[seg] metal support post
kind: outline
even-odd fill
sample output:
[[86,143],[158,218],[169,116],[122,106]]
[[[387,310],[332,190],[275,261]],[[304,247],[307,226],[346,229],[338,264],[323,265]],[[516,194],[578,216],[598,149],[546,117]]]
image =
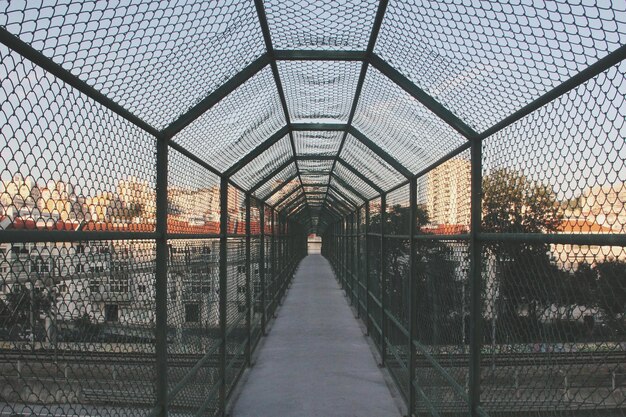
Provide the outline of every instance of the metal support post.
[[167,374],[167,282],[168,260],[167,231],[167,207],[168,203],[167,188],[168,152],[169,148],[166,140],[160,138],[157,142],[156,171],[156,231],[158,235],[156,242],[155,304],[156,308],[155,317],[156,387],[156,399],[159,410],[159,417],[166,417],[168,413],[168,402],[167,393],[168,389]]
[[369,336],[370,332],[370,311],[369,304],[370,294],[369,283],[370,279],[369,264],[369,236],[368,238],[370,216],[369,203],[366,202],[365,207],[365,214],[364,237],[365,235],[364,244],[364,263],[365,285],[365,314],[366,332],[366,336]]
[[266,288],[265,279],[267,263],[265,257],[265,208],[265,204],[262,205],[259,211],[260,221],[260,239],[259,260],[260,298],[261,310],[262,308],[261,317],[261,334],[265,337],[266,327],[266,303],[265,298]]
[[417,182],[416,178],[412,178],[409,183],[410,190],[409,199],[410,212],[409,227],[409,233],[410,237],[409,246],[409,307],[409,312],[408,316],[409,324],[409,339],[408,343],[409,361],[409,372],[408,415],[412,416],[416,408],[416,387],[414,386],[416,377],[415,360],[415,348],[412,343],[417,339],[417,319],[416,315],[417,309],[416,272],[417,274],[416,253],[416,244],[414,236],[416,232],[417,214]]
[[228,177],[222,177],[220,188],[220,243],[219,266],[219,310],[220,330],[221,346],[220,344],[219,370],[220,374],[219,383],[219,413],[225,417],[225,409],[227,392],[226,381],[226,346],[227,342],[226,338],[227,324],[226,320],[227,310],[227,244],[228,222]]
[[355,299],[357,310],[357,318],[360,318],[361,307],[359,294],[360,290],[361,272],[361,267],[360,269],[361,261],[361,246],[360,229],[361,209],[359,208],[356,213],[356,226],[355,230],[356,234],[355,240],[356,246],[356,269],[355,280],[357,285],[355,295]]
[[[276,279],[276,268],[277,264],[276,249],[276,224],[276,215],[274,209],[271,209],[271,217],[272,215],[271,223],[270,254],[270,258],[271,272],[269,286],[268,284],[269,290],[268,299],[270,300],[268,304],[269,309],[273,305],[273,301],[274,297],[273,290],[274,283]],[[273,309],[272,312],[273,315]]]
[[385,366],[386,356],[386,338],[387,334],[386,315],[386,290],[387,286],[386,283],[387,279],[386,274],[386,265],[385,256],[386,252],[385,243],[385,233],[386,211],[386,196],[384,193],[381,197],[381,207],[380,220],[381,224],[380,243],[380,286],[381,294],[380,298],[381,306],[381,366]]
[[246,193],[245,198],[245,259],[246,265],[245,269],[246,275],[245,289],[246,303],[246,326],[247,332],[246,355],[246,362],[250,367],[251,363],[252,326],[251,285],[251,228],[250,223],[251,197],[249,193]]
[[482,141],[473,141],[471,147],[471,189],[470,252],[470,327],[470,349],[469,382],[470,416],[477,417],[480,404],[480,358],[482,343],[482,307],[481,246],[477,236],[480,232],[482,207]]

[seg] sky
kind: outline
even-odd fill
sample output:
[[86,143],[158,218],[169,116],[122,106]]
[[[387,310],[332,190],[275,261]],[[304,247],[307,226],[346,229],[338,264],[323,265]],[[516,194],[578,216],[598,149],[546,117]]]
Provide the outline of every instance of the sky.
[[[626,42],[626,3],[605,1],[517,1],[504,4],[474,0],[462,6],[457,2],[391,1],[374,51],[480,131]],[[191,1],[128,2],[11,1],[0,4],[0,23],[91,84],[160,129],[264,52],[264,44],[252,2],[218,1],[210,3]],[[0,71],[0,155],[7,168],[1,171],[3,181],[17,165],[45,181],[50,178],[74,181],[88,193],[112,188],[116,179],[132,176],[154,183],[154,139],[2,47]],[[560,198],[571,198],[592,185],[625,181],[626,64],[621,64],[486,140],[484,169],[511,166],[536,180],[552,185]],[[384,148],[416,171],[463,142],[402,90],[384,81],[370,68],[355,119]],[[278,113],[265,111],[276,106],[276,95],[265,91],[259,80],[269,79],[265,70],[225,100],[214,107],[193,132],[181,132],[178,139],[212,163],[225,165],[285,123]],[[278,48],[330,49],[323,39],[344,39],[334,49],[365,49],[377,2],[266,2],[266,8],[274,42]],[[326,104],[342,115],[352,104],[356,63],[280,63],[279,68],[291,113],[319,122]],[[190,172],[180,168],[174,182],[184,183]],[[267,119],[257,120],[251,116],[261,114]],[[260,125],[263,134],[254,131]]]

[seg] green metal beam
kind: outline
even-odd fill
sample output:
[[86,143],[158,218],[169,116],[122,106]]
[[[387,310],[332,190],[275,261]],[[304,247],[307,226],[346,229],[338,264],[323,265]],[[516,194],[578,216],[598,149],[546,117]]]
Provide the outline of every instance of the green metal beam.
[[361,61],[365,60],[367,56],[365,51],[352,51],[330,50],[274,50],[274,57],[278,60],[291,60],[304,61],[308,60],[323,61]]
[[289,160],[285,162],[268,174],[264,176],[261,180],[254,184],[254,186],[250,188],[249,193],[253,193],[264,184],[268,181],[275,177],[277,175],[283,170],[293,163],[293,158],[290,158]]
[[296,198],[292,201],[286,204],[281,210],[276,210],[283,213],[286,209],[287,210],[295,204],[299,204],[299,203],[304,201],[306,199],[305,198],[304,194],[302,194]]
[[270,63],[270,55],[266,53],[254,61],[233,77],[224,83],[205,98],[165,128],[162,133],[167,137],[171,138],[190,124],[232,92],[255,75]]
[[286,206],[300,198],[305,198],[306,200],[306,196],[300,187],[297,188],[298,192],[298,193],[294,194],[288,199],[284,200],[281,204],[281,205],[277,204],[275,205],[275,209],[280,212]]
[[253,160],[262,153],[268,149],[289,133],[289,128],[286,126],[284,126],[255,148],[243,157],[224,172],[224,175],[230,177],[238,171],[244,166]]
[[368,198],[366,198],[359,192],[341,178],[335,173],[333,173],[332,175],[331,173],[331,178],[335,179],[338,183],[349,191],[356,195],[363,203],[368,201]]
[[347,124],[335,123],[292,123],[291,126],[292,131],[345,131],[348,126]]
[[284,195],[274,204],[274,208],[275,206],[277,208],[281,203],[287,199],[297,191],[302,189],[302,186],[298,186]]
[[263,200],[266,201],[270,198],[277,192],[279,191],[289,183],[295,179],[298,178],[298,173],[296,172],[297,173],[293,174],[287,179],[277,187],[272,190],[271,193],[264,197]]
[[369,186],[375,190],[378,194],[382,194],[383,190],[376,184],[364,175],[359,171],[346,162],[343,158],[339,157],[338,162],[356,176],[362,181]]
[[382,159],[394,169],[406,178],[409,179],[414,176],[413,173],[403,166],[400,162],[385,151],[381,148],[375,143],[357,129],[352,126],[349,129],[349,133],[351,134],[364,145],[374,152],[378,156]]
[[577,87],[587,81],[626,59],[626,45],[622,45],[617,49],[564,82],[535,100],[494,125],[486,130],[481,132],[478,139],[481,140],[486,138],[501,130],[536,110],[555,99]]
[[290,217],[290,214],[296,210],[297,210],[302,207],[306,207],[307,205],[305,200],[303,200],[294,205],[292,205],[287,209],[286,209],[280,213],[283,213],[286,217]]
[[254,2],[261,29],[267,52],[270,58],[270,64],[273,76],[282,107],[289,132],[289,137],[293,155],[296,160],[294,161],[300,182],[302,185],[302,180],[300,176],[300,171],[297,159],[297,153],[294,138],[291,129],[291,123],[289,110],[278,68],[274,50],[269,26],[263,0],[255,0]]
[[332,155],[321,155],[310,154],[306,155],[299,155],[297,156],[297,160],[301,160],[308,161],[312,160],[315,161],[319,160],[320,161],[334,160],[335,157]]
[[352,199],[350,198],[343,192],[339,189],[331,184],[329,184],[329,191],[331,191],[337,194],[337,196],[344,200],[347,203],[355,210],[359,207],[359,204]]
[[401,73],[377,55],[373,53],[369,59],[369,63],[390,79],[396,84],[427,108],[469,140],[475,140],[478,136],[477,132],[449,110],[417,86]]

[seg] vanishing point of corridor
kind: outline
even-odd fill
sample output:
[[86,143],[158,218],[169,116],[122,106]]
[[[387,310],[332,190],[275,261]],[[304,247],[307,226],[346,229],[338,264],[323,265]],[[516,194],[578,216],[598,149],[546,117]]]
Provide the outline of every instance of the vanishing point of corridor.
[[319,255],[309,255],[300,264],[289,291],[267,338],[261,346],[257,357],[231,414],[235,417],[292,416],[396,416],[400,413],[357,321],[354,317],[326,259]]

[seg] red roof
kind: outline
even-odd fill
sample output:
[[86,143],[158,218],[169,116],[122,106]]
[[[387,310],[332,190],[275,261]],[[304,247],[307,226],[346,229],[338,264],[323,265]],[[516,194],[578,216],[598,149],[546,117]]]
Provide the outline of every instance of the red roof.
[[79,226],[79,222],[72,222],[60,220],[52,221],[43,221],[45,220],[36,221],[33,219],[27,219],[17,218],[10,222],[5,229],[30,230],[47,230],[70,231],[76,230]]
[[441,224],[434,226],[426,226],[421,228],[422,232],[427,234],[442,235],[449,235],[462,234],[467,233],[469,229],[467,225],[455,224]]
[[557,230],[561,232],[572,233],[608,233],[612,232],[612,229],[595,222],[588,219],[567,219],[562,221],[559,225]]

